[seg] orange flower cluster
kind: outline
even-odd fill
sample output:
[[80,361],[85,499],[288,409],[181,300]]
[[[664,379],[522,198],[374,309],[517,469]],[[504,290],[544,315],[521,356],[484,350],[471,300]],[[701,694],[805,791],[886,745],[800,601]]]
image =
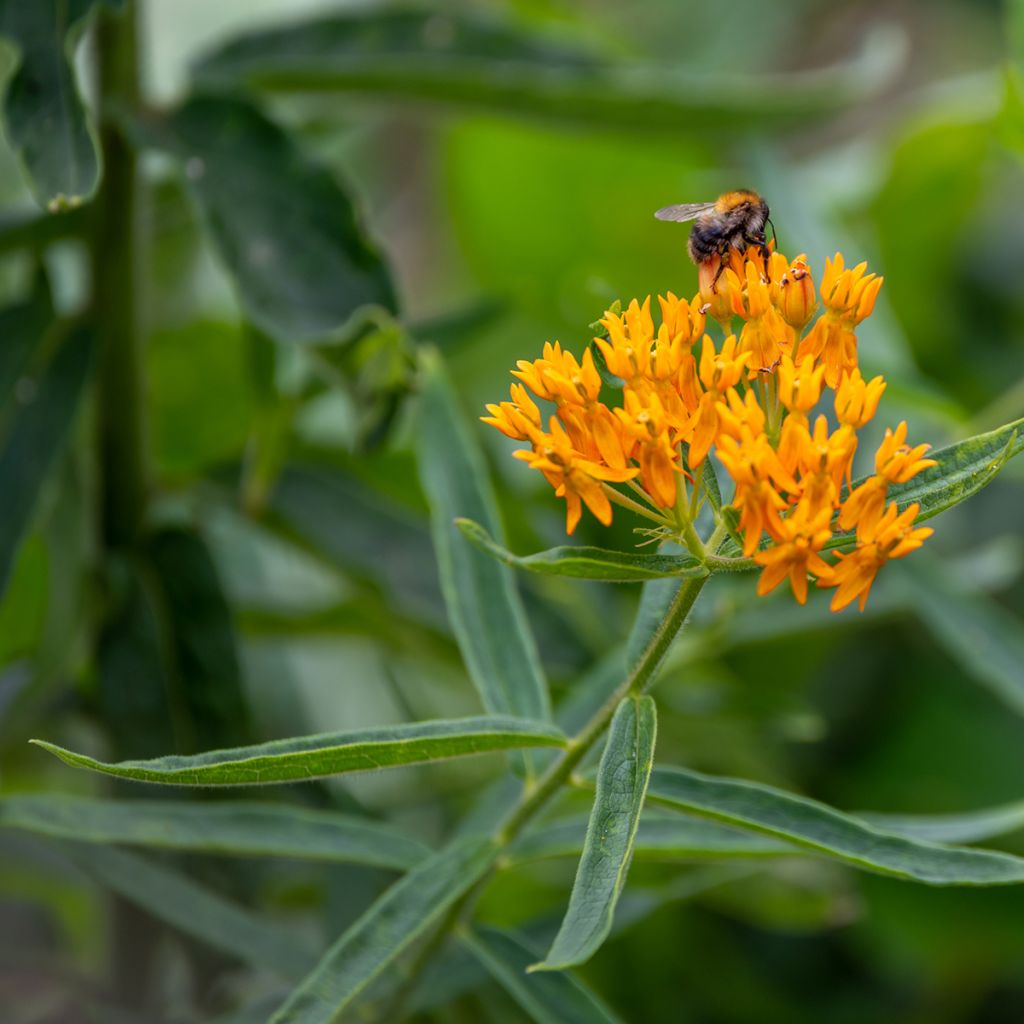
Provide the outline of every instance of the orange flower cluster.
[[[745,557],[763,567],[757,590],[763,595],[788,578],[797,601],[805,602],[810,575],[822,587],[834,587],[833,611],[859,600],[862,610],[879,567],[919,547],[932,530],[914,526],[918,505],[901,510],[886,498],[889,485],[904,483],[935,461],[924,457],[928,445],[908,446],[906,423],[887,431],[875,457],[875,475],[853,489],[850,476],[860,428],[873,418],[886,383],[880,376],[865,382],[858,368],[855,329],[871,312],[883,280],[860,265],[846,270],[841,254],[827,263],[819,294],[804,255],[791,262],[775,250],[765,257],[755,248],[734,254],[723,272],[716,265],[701,267],[701,292],[689,302],[670,294],[659,298],[660,322],[656,327],[649,300],[606,312],[594,345],[608,373],[621,382],[621,405],[613,407],[602,401],[602,377],[590,346],[580,359],[557,343],[545,345],[541,359],[518,361],[509,401],[487,407],[485,422],[531,447],[514,453],[543,474],[567,504],[567,532],[573,533],[585,505],[605,526],[611,523],[613,503],[626,506],[658,524],[662,535],[680,539],[701,559],[709,556],[692,523],[705,497],[702,466],[712,449],[735,485],[731,510],[716,514],[716,533],[707,541],[712,551],[734,521]],[[827,546],[840,531],[848,532],[852,549],[829,554]],[[708,316],[718,320],[726,337],[718,346],[705,331]],[[828,387],[834,421],[824,412],[814,413]],[[553,406],[546,420],[535,398]]]

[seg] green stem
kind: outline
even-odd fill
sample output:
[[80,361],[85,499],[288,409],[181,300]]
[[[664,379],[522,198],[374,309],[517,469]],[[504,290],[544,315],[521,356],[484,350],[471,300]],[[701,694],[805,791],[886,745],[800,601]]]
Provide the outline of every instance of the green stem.
[[666,518],[657,515],[638,503],[634,501],[606,483],[602,483],[602,488],[610,501],[630,510],[643,517],[671,529],[674,524]]
[[[571,781],[574,770],[605,732],[619,704],[626,696],[642,693],[652,685],[657,671],[709,577],[684,579],[666,615],[635,665],[585,725],[569,742],[568,746],[533,784],[527,787],[519,804],[508,813],[495,838],[495,844],[499,851],[510,845],[532,819]],[[489,879],[489,873],[465,896],[455,903],[409,965],[395,997],[388,1006],[386,1020],[399,1020],[401,1008],[411,994],[422,971],[443,945],[448,935],[457,925]]]
[[137,208],[139,198],[135,154],[110,112],[137,109],[139,98],[136,5],[129,2],[119,14],[102,9],[96,23],[97,76],[100,112],[99,136],[104,176],[95,202],[91,255],[92,283],[92,319],[100,338],[97,407],[102,496],[102,529],[107,546],[128,546],[137,535],[145,512],[148,494],[141,339],[139,326],[140,260]]

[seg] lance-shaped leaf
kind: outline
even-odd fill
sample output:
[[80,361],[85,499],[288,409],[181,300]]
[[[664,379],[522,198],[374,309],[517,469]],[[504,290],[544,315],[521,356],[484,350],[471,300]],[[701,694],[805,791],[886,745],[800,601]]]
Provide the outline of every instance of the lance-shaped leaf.
[[551,725],[498,716],[433,721],[277,740],[261,744],[193,755],[106,763],[41,740],[30,740],[73,766],[133,780],[178,785],[251,785],[297,781],[503,750],[565,745],[565,737]]
[[954,814],[932,815],[908,815],[872,812],[859,812],[858,817],[882,829],[919,839],[941,843],[973,843],[1004,835],[1024,829],[1024,800],[1015,803]]
[[[659,861],[739,858],[748,857],[757,858],[801,855],[804,851],[788,843],[704,820],[675,815],[643,814],[632,846],[635,859]],[[543,824],[526,834],[514,845],[509,855],[513,862],[580,855],[587,830],[587,819],[575,818]]]
[[549,699],[535,644],[511,571],[472,545],[459,532],[454,521],[463,516],[482,524],[491,536],[501,538],[498,514],[484,459],[475,440],[464,421],[439,357],[432,353],[424,358],[424,382],[418,432],[420,474],[430,505],[435,552],[448,615],[468,669],[487,711],[540,720],[551,717]]
[[463,933],[461,940],[483,966],[507,991],[531,1019],[539,1024],[615,1024],[619,1020],[585,984],[571,973],[527,972],[530,965],[536,961],[537,953],[525,939],[513,933],[493,928],[481,928]]
[[690,555],[622,552],[586,546],[562,546],[525,556],[517,556],[496,542],[483,527],[469,519],[457,519],[457,524],[463,535],[479,548],[506,565],[540,574],[565,576],[609,582],[638,582],[670,576],[705,576],[709,571]]
[[19,794],[0,797],[0,827],[14,828],[46,836],[99,844],[122,844],[230,855],[284,857],[352,863],[406,870],[429,855],[429,848],[395,830],[366,819],[328,811],[257,802],[195,803],[191,802],[95,799],[61,794]]
[[439,920],[443,913],[483,877],[494,861],[496,849],[490,840],[477,837],[457,841],[420,864],[392,886],[338,939],[314,969],[291,994],[272,1019],[271,1024],[330,1024],[337,1021],[358,995],[414,942]]
[[787,76],[699,75],[681,73],[677,65],[624,65],[579,48],[572,48],[494,19],[430,10],[373,10],[363,14],[347,14],[253,33],[235,40],[205,59],[195,71],[199,78],[222,87],[243,82],[277,89],[338,90],[449,103],[601,124],[707,133],[735,132],[738,128],[766,131],[832,113],[876,91],[894,69],[899,50],[891,38],[874,37],[863,57],[831,69]]
[[144,141],[176,156],[183,162],[187,183],[205,218],[210,234],[235,285],[248,317],[271,336],[286,340],[315,339],[343,327],[358,308],[372,304],[394,310],[395,299],[387,267],[358,226],[352,203],[327,170],[304,155],[293,139],[251,104],[239,98],[199,96],[169,115],[136,125]]
[[656,730],[655,702],[649,697],[626,697],[615,712],[597,775],[597,786],[583,849],[566,915],[545,960],[532,966],[531,970],[560,970],[583,963],[591,957],[610,932],[616,903],[625,881],[653,761]]
[[184,875],[123,850],[104,846],[67,843],[60,847],[72,861],[96,881],[185,933],[238,959],[288,977],[301,977],[315,958],[294,933],[259,918]]
[[[49,300],[37,296],[17,319],[22,331],[32,332],[32,352],[22,351],[28,358],[8,381],[10,400],[4,417],[0,422],[0,492],[3,496],[3,513],[0,517],[0,593],[6,585],[15,553],[29,526],[40,491],[68,437],[93,361],[94,340],[91,331],[77,327],[64,335],[59,327],[56,333],[46,333],[40,304]],[[25,340],[15,336],[4,339],[13,348],[22,349]],[[0,363],[5,374],[17,361],[3,359]]]
[[742,780],[711,776],[681,768],[656,768],[652,774],[648,796],[649,800],[773,836],[863,869],[934,885],[998,885],[1024,882],[1024,859],[1006,854],[974,849],[942,846],[887,831],[821,803],[767,786]]
[[76,85],[71,58],[85,18],[93,6],[93,0],[34,0],[28,3],[8,0],[0,5],[0,33],[11,38],[20,52],[17,67],[9,82],[4,104],[7,137],[23,166],[35,198],[41,206],[54,209],[77,205],[94,191],[98,180],[99,166],[84,107]]

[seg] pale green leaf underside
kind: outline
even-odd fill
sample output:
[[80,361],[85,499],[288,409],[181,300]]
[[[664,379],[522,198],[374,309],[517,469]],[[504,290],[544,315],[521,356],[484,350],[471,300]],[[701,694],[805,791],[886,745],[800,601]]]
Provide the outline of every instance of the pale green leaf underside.
[[707,570],[690,555],[622,552],[586,546],[561,546],[526,556],[517,556],[496,542],[479,524],[467,519],[458,519],[457,524],[463,535],[479,548],[509,566],[540,574],[564,576],[608,582],[638,582],[665,577],[684,577],[707,576]]
[[406,871],[431,853],[428,847],[396,831],[369,820],[333,812],[269,803],[233,801],[198,803],[163,800],[107,800],[60,794],[17,794],[0,798],[0,827],[13,828],[51,837],[100,844],[122,844],[230,855],[282,857],[355,863]]
[[[806,851],[783,841],[722,825],[715,822],[675,815],[645,813],[641,818],[633,846],[633,857],[639,860],[663,861],[708,859],[757,858],[804,855]],[[522,837],[510,852],[511,861],[522,862],[558,857],[579,856],[582,850],[588,818],[574,817],[566,820],[542,824]]]
[[537,953],[522,937],[510,932],[493,928],[481,928],[463,933],[462,941],[486,970],[494,977],[536,1024],[615,1024],[619,1020],[580,979],[567,972],[527,972],[528,967],[536,960]]
[[599,948],[611,929],[615,906],[625,881],[653,760],[656,731],[656,712],[651,697],[627,697],[621,702],[614,715],[597,775],[596,792],[582,853],[567,912],[545,960],[533,966],[531,970],[560,970],[583,963]]
[[871,812],[862,812],[857,816],[877,828],[922,840],[940,843],[973,843],[1009,834],[1024,828],[1024,801],[954,814],[934,815],[906,815]]
[[443,913],[478,881],[493,863],[497,851],[489,839],[471,838],[453,844],[424,861],[392,886],[338,939],[313,970],[291,994],[272,1019],[271,1024],[329,1024],[340,1019],[344,1011],[367,986],[440,918]]
[[168,756],[155,759],[106,763],[41,740],[31,740],[72,766],[138,781],[183,785],[252,785],[297,781],[503,750],[565,745],[565,737],[551,725],[500,716],[484,716],[473,718],[441,720],[354,731],[277,740],[261,744],[186,756]]
[[884,830],[818,802],[760,784],[736,779],[715,777],[680,768],[657,768],[652,772],[648,800],[780,838],[804,848],[874,872],[935,885],[998,885],[1024,882],[1024,859],[997,852],[942,846]]

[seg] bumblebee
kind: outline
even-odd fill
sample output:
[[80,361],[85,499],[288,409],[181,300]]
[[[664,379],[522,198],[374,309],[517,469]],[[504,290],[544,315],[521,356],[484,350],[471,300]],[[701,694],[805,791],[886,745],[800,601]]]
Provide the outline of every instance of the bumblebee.
[[656,211],[655,217],[662,221],[694,222],[688,242],[688,251],[693,262],[700,266],[717,261],[716,281],[726,263],[725,258],[732,249],[743,251],[753,244],[759,246],[764,254],[768,253],[765,231],[766,224],[774,228],[769,218],[769,207],[762,197],[752,190],[741,189],[725,193],[713,202],[679,204],[665,207]]

